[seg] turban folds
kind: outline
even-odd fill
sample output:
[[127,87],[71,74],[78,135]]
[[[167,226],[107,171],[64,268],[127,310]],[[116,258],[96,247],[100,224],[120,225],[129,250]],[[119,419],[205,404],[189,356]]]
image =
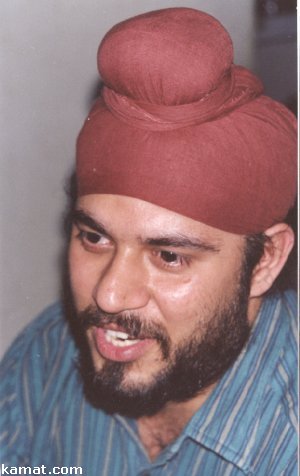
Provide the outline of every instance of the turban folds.
[[279,103],[263,95],[261,81],[245,68],[233,64],[233,51],[231,39],[221,24],[208,14],[189,8],[172,8],[143,14],[118,24],[109,31],[101,42],[98,52],[98,68],[104,83],[100,97],[94,105],[79,135],[77,145],[77,178],[79,195],[100,193],[124,195],[144,200],[229,232],[243,234],[260,232],[284,219],[295,198],[296,188],[296,122],[292,113]]

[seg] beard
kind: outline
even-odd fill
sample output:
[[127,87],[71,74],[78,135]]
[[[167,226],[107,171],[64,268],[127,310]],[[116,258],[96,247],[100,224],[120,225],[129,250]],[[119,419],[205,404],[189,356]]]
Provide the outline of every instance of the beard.
[[217,382],[235,361],[249,337],[250,329],[247,316],[250,279],[245,269],[232,295],[216,306],[203,320],[199,311],[199,322],[179,344],[172,346],[168,333],[162,325],[143,319],[138,313],[108,314],[90,306],[77,315],[81,328],[85,331],[91,327],[103,327],[112,322],[120,326],[133,338],[146,338],[155,339],[159,346],[161,353],[162,369],[152,376],[151,381],[146,383],[130,383],[124,381],[133,363],[125,362],[105,361],[101,370],[95,370],[88,343],[86,338],[80,345],[80,368],[84,386],[85,395],[92,405],[105,411],[110,414],[115,413],[134,418],[153,415],[157,413],[169,402],[182,402],[192,399],[213,383]]

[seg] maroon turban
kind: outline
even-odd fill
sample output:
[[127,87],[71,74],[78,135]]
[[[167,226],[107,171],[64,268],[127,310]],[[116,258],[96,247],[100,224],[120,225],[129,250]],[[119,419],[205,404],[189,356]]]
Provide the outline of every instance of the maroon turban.
[[138,198],[171,210],[217,228],[233,233],[244,234],[260,232],[284,219],[295,198],[296,188],[296,122],[292,113],[279,103],[263,95],[261,82],[248,69],[233,65],[233,51],[231,39],[221,24],[208,14],[190,8],[172,8],[143,14],[116,25],[107,33],[100,45],[98,53],[98,67],[104,83],[101,96],[92,109],[78,138],[77,151],[77,175],[79,195],[94,194],[116,194]]

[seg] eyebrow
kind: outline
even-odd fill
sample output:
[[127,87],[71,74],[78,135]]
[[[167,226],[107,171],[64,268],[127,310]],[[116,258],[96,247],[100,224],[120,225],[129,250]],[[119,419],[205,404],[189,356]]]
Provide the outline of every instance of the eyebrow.
[[103,224],[93,218],[87,213],[83,210],[81,209],[77,209],[73,211],[71,215],[71,219],[72,223],[78,224],[79,223],[86,226],[103,235],[108,236],[109,236]]
[[[192,238],[180,233],[176,233],[174,234],[164,234],[161,236],[146,238],[145,240],[141,239],[142,242],[148,245],[158,247],[165,247],[184,248],[212,252],[216,253],[220,251],[219,246],[206,240],[196,238]],[[94,218],[82,209],[77,209],[72,212],[72,222],[77,224],[78,223],[82,224],[105,236],[110,237],[103,224]]]
[[146,239],[146,243],[152,246],[166,247],[183,248],[194,249],[203,251],[214,252],[216,253],[220,251],[219,247],[216,245],[208,242],[208,241],[195,238],[191,238],[181,234],[177,234],[173,235],[165,235],[161,237],[153,238]]

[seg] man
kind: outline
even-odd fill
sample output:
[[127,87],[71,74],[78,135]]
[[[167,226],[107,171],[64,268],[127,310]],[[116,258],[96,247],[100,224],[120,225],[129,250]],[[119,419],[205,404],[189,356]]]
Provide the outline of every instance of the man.
[[246,69],[233,65],[232,41],[217,20],[193,9],[177,8],[147,13],[116,25],[104,38],[98,51],[98,65],[104,84],[100,98],[94,105],[79,136],[77,147],[77,197],[71,212],[72,227],[69,249],[69,281],[72,297],[64,308],[58,304],[45,311],[16,341],[4,360],[3,462],[11,466],[82,467],[85,475],[243,475],[296,475],[296,387],[295,298],[291,290],[280,294],[272,289],[293,247],[293,232],[284,220],[295,199],[296,155],[295,117],[283,106],[263,95],[260,81]]

